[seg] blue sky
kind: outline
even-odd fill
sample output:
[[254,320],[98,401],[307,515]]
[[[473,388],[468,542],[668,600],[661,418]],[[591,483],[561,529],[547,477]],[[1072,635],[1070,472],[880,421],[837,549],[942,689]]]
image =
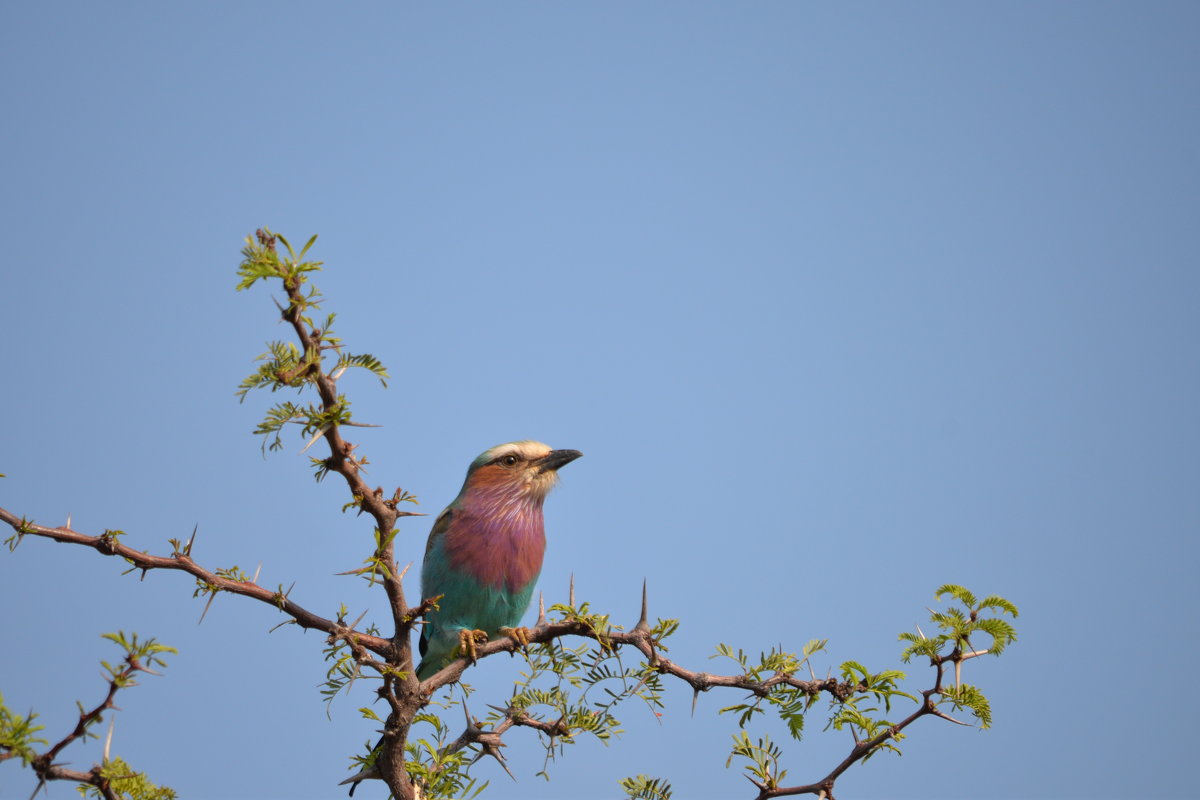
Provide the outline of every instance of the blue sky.
[[[284,335],[265,291],[233,292],[241,237],[265,224],[299,241],[319,232],[320,285],[351,348],[375,353],[395,376],[386,392],[363,377],[344,382],[359,419],[385,427],[355,432],[376,483],[413,490],[432,513],[454,497],[470,459],[493,443],[529,437],[584,451],[546,507],[550,544],[540,587],[557,602],[574,572],[580,597],[632,624],[643,577],[656,615],[683,618],[672,657],[701,670],[718,641],[753,650],[829,638],[828,668],[852,657],[878,670],[898,665],[897,633],[925,620],[937,585],[953,581],[1018,603],[1020,642],[1002,659],[976,661],[967,675],[991,696],[996,727],[981,733],[926,719],[910,730],[903,758],[882,756],[843,777],[839,797],[1180,797],[1191,793],[1189,723],[1198,709],[1185,680],[1196,660],[1200,322],[1196,236],[1200,129],[1200,12],[1190,3],[692,3],[452,4],[6,4],[0,12],[5,151],[2,202],[4,320],[0,505],[43,522],[127,530],[130,541],[160,553],[199,524],[197,558],[212,567],[238,564],[327,616],[342,602],[382,620],[383,598],[334,573],[356,567],[370,548],[370,528],[340,513],[344,487],[312,481],[298,441],[264,461],[250,432],[267,399],[238,404],[232,392],[268,339]],[[324,714],[320,636],[282,628],[271,609],[221,596],[204,621],[184,576],[151,573],[142,583],[92,552],[32,540],[0,558],[1,692],[15,708],[35,708],[54,735],[69,727],[75,699],[98,700],[97,660],[114,655],[101,632],[132,629],[180,648],[168,670],[122,698],[113,749],[188,798],[337,798],[347,759],[372,733],[355,710],[372,699],[365,688]],[[693,718],[680,685],[660,721],[630,708],[625,738],[609,747],[583,741],[552,766],[548,785],[533,737],[508,736],[516,784],[487,763],[491,798],[615,797],[617,778],[642,772],[671,778],[679,797],[750,797],[748,783],[723,765],[733,724],[715,713],[737,696],[704,695]],[[783,743],[791,781],[816,780],[850,749],[816,714],[804,743]],[[503,699],[518,663],[496,658],[477,670],[478,706]],[[31,773],[4,766],[0,795],[28,796]],[[429,521],[405,524],[401,550],[419,560]],[[69,759],[86,768],[98,750],[73,747]],[[926,671],[911,664],[911,690],[927,686]]]

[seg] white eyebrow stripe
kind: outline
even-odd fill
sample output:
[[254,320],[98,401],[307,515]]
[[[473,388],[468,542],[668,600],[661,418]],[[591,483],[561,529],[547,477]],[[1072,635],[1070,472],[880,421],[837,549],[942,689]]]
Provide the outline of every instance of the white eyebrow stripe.
[[489,450],[487,456],[489,461],[509,455],[517,455],[526,460],[533,460],[543,457],[551,452],[552,448],[540,442],[531,439],[497,445]]

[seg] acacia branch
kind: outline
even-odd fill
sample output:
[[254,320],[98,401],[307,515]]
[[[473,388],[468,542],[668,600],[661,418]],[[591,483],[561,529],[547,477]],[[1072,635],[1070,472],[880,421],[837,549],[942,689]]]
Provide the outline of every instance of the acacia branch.
[[52,780],[65,780],[94,786],[106,800],[125,800],[112,788],[110,780],[101,775],[102,766],[95,765],[87,772],[73,770],[60,766],[50,766],[43,772],[39,773],[39,788],[42,783]]
[[[719,675],[688,669],[662,656],[647,621],[644,592],[642,614],[637,624],[629,631],[600,631],[585,618],[570,618],[553,622],[548,621],[543,610],[535,627],[529,631],[528,643],[550,643],[560,638],[581,637],[595,640],[604,649],[615,650],[626,646],[636,648],[646,659],[647,665],[658,673],[672,676],[686,683],[697,693],[716,688],[739,689],[764,699],[778,686],[792,687],[812,697],[827,692],[834,701],[843,702],[853,695],[873,691],[865,682],[840,681],[832,677],[822,680],[802,680],[787,672],[777,672],[759,681],[747,674]],[[749,778],[758,790],[755,800],[810,794],[833,800],[833,789],[838,778],[853,765],[868,757],[923,716],[931,715],[959,724],[966,724],[947,715],[938,708],[935,698],[942,695],[946,664],[957,666],[964,660],[987,654],[987,649],[964,653],[957,650],[931,659],[935,674],[933,687],[922,692],[918,708],[905,718],[868,739],[855,738],[855,743],[848,755],[820,780],[809,784],[786,787],[774,786]],[[525,727],[537,730],[551,738],[570,736],[571,730],[564,718],[550,721],[534,717],[524,709],[510,705],[506,707],[491,706],[504,717],[491,728],[484,728],[468,714],[465,730],[442,751],[448,754],[472,745],[479,746],[482,755],[491,755],[508,771],[499,749],[504,746],[503,735],[514,727]],[[455,660],[422,684],[422,692],[428,697],[441,686],[458,681],[471,662],[463,656]],[[476,658],[481,659],[503,652],[515,653],[523,647],[515,640],[506,638],[488,642],[477,649]]]
[[391,657],[394,651],[393,644],[390,640],[346,628],[341,624],[313,613],[291,600],[286,593],[269,590],[250,581],[235,580],[218,575],[197,564],[187,552],[178,552],[170,556],[156,556],[135,549],[121,542],[116,535],[108,533],[97,536],[88,536],[64,526],[52,528],[24,520],[6,509],[0,507],[0,520],[13,528],[18,536],[29,534],[46,538],[62,543],[76,544],[92,548],[104,555],[121,557],[144,573],[154,569],[176,570],[186,572],[218,590],[248,597],[273,606],[289,616],[302,628],[320,630],[333,636],[354,641],[385,658]]
[[[373,356],[344,354],[340,341],[305,315],[320,304],[316,290],[303,294],[306,273],[320,268],[320,263],[300,263],[308,247],[284,260],[277,255],[275,235],[259,229],[257,249],[249,239],[242,268],[243,289],[260,279],[281,278],[288,300],[286,307],[276,302],[283,320],[291,326],[303,353],[297,358],[295,344],[271,343],[272,360],[244,382],[242,395],[251,388],[314,387],[321,401],[298,408],[290,402],[273,407],[258,432],[276,433],[284,423],[304,424],[305,451],[323,437],[330,450],[325,460],[315,459],[318,480],[330,471],[341,475],[353,498],[350,504],[374,519],[376,544],[366,567],[351,572],[380,577],[395,626],[391,639],[362,633],[342,618],[327,620],[290,601],[289,592],[267,590],[235,569],[208,571],[191,558],[191,541],[168,556],[153,556],[120,543],[117,531],[91,537],[66,527],[39,526],[0,508],[0,520],[16,530],[16,540],[27,534],[90,547],[105,555],[119,555],[144,574],[151,569],[176,569],[194,576],[210,599],[223,590],[275,605],[296,624],[325,632],[335,655],[344,642],[355,662],[352,670],[341,655],[334,667],[349,680],[330,679],[335,692],[359,677],[363,666],[374,670],[382,678],[378,692],[390,707],[374,763],[376,772],[399,800],[410,800],[419,794],[405,765],[405,746],[414,718],[438,688],[459,681],[469,664],[500,652],[514,653],[529,643],[550,645],[563,638],[576,637],[597,641],[596,665],[629,646],[645,657],[645,667],[627,670],[616,656],[626,688],[613,701],[637,695],[650,702],[659,703],[659,673],[689,684],[695,697],[716,687],[745,691],[758,700],[732,708],[762,711],[763,702],[806,695],[805,704],[825,693],[844,709],[835,719],[839,728],[848,724],[855,741],[852,751],[819,782],[799,786],[777,787],[778,749],[765,754],[771,765],[750,778],[758,790],[757,800],[810,793],[832,800],[835,782],[848,768],[884,747],[921,716],[933,715],[958,723],[937,707],[948,700],[960,708],[966,689],[957,681],[962,662],[990,652],[969,650],[966,632],[959,637],[953,654],[930,657],[937,671],[934,687],[923,692],[918,709],[894,726],[859,715],[854,705],[858,695],[874,692],[878,698],[896,693],[891,672],[882,685],[862,667],[863,679],[845,680],[803,680],[792,673],[808,660],[774,659],[750,668],[739,652],[743,674],[717,675],[689,669],[661,655],[661,641],[674,627],[662,624],[653,631],[647,621],[645,592],[639,622],[629,631],[608,629],[607,619],[575,610],[574,589],[564,617],[551,623],[543,613],[522,643],[504,638],[483,644],[470,656],[454,660],[422,683],[415,676],[409,633],[437,604],[435,597],[409,607],[402,588],[405,571],[398,570],[395,555],[396,523],[400,517],[415,515],[397,507],[410,496],[398,489],[390,499],[364,481],[366,459],[355,455],[356,445],[343,438],[341,426],[351,424],[347,400],[338,393],[338,381],[348,366],[366,366],[384,379],[388,375]],[[550,738],[573,736],[573,731],[598,730],[566,703],[558,720],[549,721],[530,714],[515,698],[486,729],[467,712],[464,733],[441,750],[443,756],[474,746],[509,770],[500,751],[503,735],[516,726],[530,728]],[[87,731],[111,705],[119,683],[141,668],[131,656],[126,671],[114,674],[105,702],[90,712],[83,712],[74,731],[32,762],[41,781],[68,779],[95,786],[106,799],[118,796],[97,766],[87,773],[68,770],[52,762],[60,751]],[[955,689],[942,689],[947,663],[955,667]],[[611,706],[587,702],[585,689],[582,706],[594,715]],[[966,596],[965,589],[948,585],[937,592]],[[326,372],[326,352],[336,352],[337,366]],[[989,597],[979,608],[999,605],[1008,602]],[[974,623],[979,609],[972,609],[969,622]],[[980,717],[979,706],[966,702]],[[996,654],[1005,643],[996,639]]]
[[[394,625],[394,634],[387,649],[374,650],[385,657],[391,669],[384,669],[380,695],[389,703],[390,711],[384,729],[383,748],[377,760],[378,771],[396,797],[406,800],[413,796],[414,790],[404,764],[403,748],[413,717],[422,704],[413,668],[409,633],[422,611],[410,612],[403,590],[402,573],[398,570],[394,552],[395,524],[399,517],[414,515],[397,509],[400,498],[399,489],[391,500],[385,498],[381,487],[372,490],[362,478],[364,460],[354,457],[355,446],[342,437],[338,423],[332,420],[321,433],[329,446],[330,455],[324,462],[325,468],[342,476],[350,490],[354,503],[373,517],[376,525],[377,547],[373,557],[378,566]],[[278,382],[290,383],[303,375],[317,390],[323,411],[333,419],[341,404],[337,391],[337,377],[325,372],[322,353],[326,349],[339,350],[336,346],[329,347],[322,339],[324,332],[312,325],[303,312],[311,304],[301,291],[302,279],[299,272],[290,276],[285,269],[281,277],[288,296],[288,306],[282,310],[283,319],[290,324],[306,355],[296,374],[276,375]],[[272,251],[275,247],[275,237],[259,229],[256,233],[260,244]],[[397,681],[397,671],[406,677]]]
[[[717,675],[688,669],[662,656],[659,651],[659,643],[647,622],[644,596],[642,617],[630,631],[599,630],[585,618],[573,618],[552,622],[547,621],[543,610],[536,626],[529,631],[528,642],[548,644],[560,638],[580,637],[594,640],[604,649],[616,652],[622,647],[633,647],[645,657],[649,668],[660,674],[671,675],[689,685],[697,693],[716,687],[743,690],[759,697],[767,697],[775,687],[790,686],[812,697],[826,691],[835,700],[844,700],[853,694],[870,690],[864,683],[843,681],[832,678],[821,680],[802,680],[789,673],[777,672],[762,680],[756,680],[747,675]],[[539,719],[524,709],[511,705],[490,707],[504,715],[493,727],[484,728],[468,714],[465,728],[459,736],[442,750],[443,754],[449,754],[473,745],[480,747],[481,755],[493,756],[507,772],[508,768],[499,748],[505,745],[502,738],[511,728],[524,727],[539,731],[550,738],[572,736],[572,729],[563,715],[554,720]],[[471,662],[464,657],[455,660],[420,685],[426,699],[441,686],[458,681]],[[476,658],[483,658],[503,652],[515,653],[523,647],[514,639],[497,639],[479,647]],[[850,761],[839,769],[843,770],[854,762]],[[859,758],[871,751],[873,744]]]
[[[638,626],[628,632],[618,631],[600,632],[580,619],[541,623],[530,630],[529,643],[548,643],[560,638],[575,636],[596,640],[603,646],[632,646],[647,658],[649,665],[659,673],[673,676],[691,686],[695,692],[704,692],[716,687],[745,690],[758,696],[766,696],[775,686],[786,685],[813,696],[825,691],[840,700],[866,688],[860,683],[852,683],[831,678],[820,680],[803,680],[789,673],[777,672],[765,680],[757,681],[746,675],[718,675],[688,669],[661,655],[649,629]],[[422,683],[422,692],[429,696],[440,687],[458,681],[471,662],[467,657],[460,657]],[[522,646],[511,639],[496,639],[478,647],[476,658],[480,659],[500,653],[517,653]]]
[[102,715],[105,710],[114,708],[113,699],[121,687],[122,680],[130,679],[136,672],[141,670],[132,656],[126,656],[126,667],[109,681],[108,691],[103,701],[90,711],[82,711],[74,729],[45,753],[34,760],[33,764],[36,772],[40,764],[44,768],[48,768],[60,752],[77,739],[85,738],[89,727],[93,724],[102,720]]
[[[380,545],[375,555],[385,567],[382,579],[395,626],[393,645],[396,663],[410,660],[408,636],[412,623],[394,557],[394,532],[396,519],[414,514],[397,510],[395,501],[385,500],[382,488],[371,489],[362,478],[362,462],[353,455],[356,446],[342,437],[339,424],[332,421],[322,432],[331,452],[324,466],[343,477],[357,505],[375,519]],[[311,304],[301,291],[301,278],[285,274],[281,276],[289,303],[282,311],[282,318],[290,324],[305,353],[304,359],[297,368],[297,374],[278,375],[277,380],[289,384],[305,373],[308,380],[316,387],[324,413],[334,412],[340,405],[336,377],[326,373],[321,353],[328,348],[322,341],[323,331],[312,326],[302,311]],[[275,237],[260,229],[256,234],[260,244],[273,251],[275,247]]]
[[[849,754],[829,773],[819,781],[804,785],[788,787],[769,787],[757,782],[753,782],[761,790],[754,800],[770,800],[778,797],[813,794],[828,800],[834,800],[833,788],[836,781],[845,771],[859,761],[865,759],[888,741],[897,738],[901,732],[923,716],[932,715],[960,725],[966,725],[939,710],[933,698],[941,694],[946,663],[959,663],[965,658],[957,651],[931,659],[931,664],[935,669],[934,686],[922,692],[922,701],[917,709],[903,720],[866,741],[858,742]],[[988,651],[976,651],[965,657],[974,657],[984,654]]]
[[[115,710],[114,697],[120,689],[133,684],[133,677],[138,672],[153,672],[142,664],[134,653],[128,653],[125,658],[125,667],[119,672],[112,675],[104,699],[90,711],[81,710],[78,721],[72,731],[42,754],[33,759],[29,765],[39,777],[39,785],[51,780],[67,780],[96,787],[106,800],[120,800],[118,793],[112,788],[110,780],[102,774],[103,766],[96,764],[87,772],[71,770],[53,762],[59,753],[76,740],[87,738],[89,728],[102,720],[103,713],[108,710]],[[107,748],[104,756],[107,762]]]

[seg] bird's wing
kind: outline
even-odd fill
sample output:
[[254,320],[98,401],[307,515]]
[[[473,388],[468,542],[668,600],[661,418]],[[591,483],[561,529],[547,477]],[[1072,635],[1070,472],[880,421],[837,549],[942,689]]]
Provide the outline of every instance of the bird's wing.
[[452,507],[448,506],[437,517],[427,540],[425,555],[427,558],[436,540],[444,535],[450,526],[454,513]]
[[[435,542],[445,535],[451,524],[454,514],[453,508],[448,506],[437,517],[429,535],[424,557],[428,558]],[[423,658],[426,654],[429,646],[429,624],[427,623],[422,629],[418,644],[419,653]]]

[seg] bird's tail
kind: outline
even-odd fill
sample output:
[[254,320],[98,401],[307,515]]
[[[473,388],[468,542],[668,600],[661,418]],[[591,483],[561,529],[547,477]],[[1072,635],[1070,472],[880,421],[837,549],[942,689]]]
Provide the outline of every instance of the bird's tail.
[[362,780],[373,779],[379,779],[380,775],[376,767],[373,765],[362,770],[353,776],[340,782],[339,785],[343,785],[350,784],[349,796],[353,796],[358,785]]
[[[362,780],[377,779],[381,777],[376,767],[372,765],[353,776],[339,783],[339,785],[351,784],[349,792],[349,796],[353,796],[358,785]],[[423,800],[425,795],[420,781],[413,781],[414,796],[415,800]]]

